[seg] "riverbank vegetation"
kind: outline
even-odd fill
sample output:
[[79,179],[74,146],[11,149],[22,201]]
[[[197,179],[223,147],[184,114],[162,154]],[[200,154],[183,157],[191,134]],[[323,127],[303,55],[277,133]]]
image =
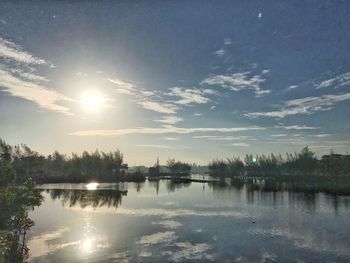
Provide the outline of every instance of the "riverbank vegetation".
[[40,205],[42,201],[42,197],[39,190],[35,188],[34,180],[28,179],[19,187],[14,186],[16,175],[16,173],[11,164],[11,156],[5,151],[0,151],[0,262],[25,262],[28,257],[28,249],[26,246],[25,240],[27,232],[35,223],[28,217],[28,212]]
[[283,158],[281,154],[277,155],[273,154],[267,155],[246,155],[243,161],[238,157],[234,157],[221,160],[213,160],[208,166],[210,176],[221,178],[242,176],[259,177],[280,178],[287,179],[285,178],[330,177],[337,178],[350,176],[350,155],[344,155],[332,153],[323,156],[319,159],[308,147],[304,147],[299,153],[292,154],[288,153]]

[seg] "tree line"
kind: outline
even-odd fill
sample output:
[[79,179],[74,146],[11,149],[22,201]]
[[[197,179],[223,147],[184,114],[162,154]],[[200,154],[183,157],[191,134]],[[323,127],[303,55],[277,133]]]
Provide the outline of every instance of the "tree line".
[[[123,162],[123,154],[118,150],[107,152],[101,152],[97,150],[90,153],[85,151],[80,155],[73,153],[70,157],[57,151],[52,154],[45,156],[34,151],[24,144],[12,146],[0,139],[0,156],[8,162],[13,167],[15,176],[16,183],[23,183],[27,178],[31,178],[39,183],[52,182],[87,182],[93,180],[109,182],[128,179],[125,172],[129,166]],[[133,175],[129,175],[131,180]]]
[[220,160],[218,159],[209,163],[208,167],[210,175],[217,177],[229,177],[249,175],[250,176],[274,177],[279,176],[331,176],[335,177],[350,176],[350,154],[343,155],[332,152],[330,154],[324,155],[319,159],[308,147],[304,147],[300,152],[296,152],[292,154],[288,152],[284,158],[281,154],[259,155],[253,156],[252,154],[246,155],[244,159],[237,157],[233,157]]

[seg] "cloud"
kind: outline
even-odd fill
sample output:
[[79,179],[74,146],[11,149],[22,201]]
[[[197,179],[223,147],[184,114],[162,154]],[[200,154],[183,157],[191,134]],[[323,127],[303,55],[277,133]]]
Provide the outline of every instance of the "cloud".
[[312,137],[322,138],[329,137],[332,135],[330,134],[316,134],[314,135],[309,135]]
[[174,87],[169,89],[171,91],[168,95],[177,97],[181,98],[179,100],[174,102],[174,103],[182,105],[188,105],[193,103],[196,104],[204,104],[210,101],[210,99],[204,96],[204,92],[200,90],[195,88],[193,89],[185,89],[181,87]]
[[244,147],[248,147],[251,145],[247,143],[239,142],[241,143],[233,143],[229,145],[231,146]]
[[175,229],[183,225],[179,222],[174,220],[162,220],[164,221],[160,221],[152,222],[153,225],[160,225],[165,228]]
[[267,94],[271,92],[271,90],[266,90],[261,88],[261,84],[265,82],[265,79],[261,76],[267,73],[263,73],[260,75],[255,75],[250,77],[250,72],[244,72],[240,73],[234,73],[230,75],[215,75],[207,78],[200,82],[200,86],[205,84],[210,85],[220,86],[220,87],[229,89],[233,91],[249,90],[253,90],[256,96],[260,96],[264,94]]
[[180,139],[176,137],[175,137],[165,137],[162,139],[170,141],[175,141]]
[[194,113],[193,116],[198,117],[202,116],[202,113]]
[[338,88],[344,86],[350,85],[350,72],[346,72],[348,73],[341,74],[333,78],[323,81],[315,87],[317,89],[327,88],[333,86],[334,88]]
[[46,61],[42,59],[36,57],[29,53],[22,50],[21,47],[10,41],[0,38],[0,57],[8,59],[15,61],[19,63],[30,64],[46,64]]
[[270,135],[270,137],[285,137],[289,135],[287,134],[274,134]]
[[58,104],[59,101],[74,101],[54,90],[47,89],[47,88],[36,83],[26,81],[16,77],[10,73],[4,70],[0,69],[0,85],[4,91],[12,95],[13,96],[22,98],[31,101],[35,103],[41,107],[49,110],[59,112],[68,115],[72,115],[72,114],[67,107]]
[[204,261],[214,261],[214,255],[210,254],[208,251],[212,249],[211,246],[205,243],[198,243],[194,244],[189,242],[178,242],[174,245],[180,250],[174,251],[164,251],[163,250],[162,255],[169,255],[171,260],[171,261],[178,262],[191,261],[195,260]]
[[206,136],[194,136],[191,138],[198,139],[204,139],[214,141],[232,141],[243,140],[254,139],[250,136],[214,136],[208,135]]
[[166,116],[162,117],[162,119],[155,120],[153,121],[163,123],[167,124],[171,124],[172,125],[182,121],[184,120],[180,117],[169,115],[171,116]]
[[226,53],[224,49],[222,48],[214,52],[214,54],[220,57],[224,55]]
[[286,126],[280,125],[276,125],[275,128],[277,128],[289,130],[311,130],[320,129],[319,127],[315,127],[302,125],[292,125]]
[[103,130],[92,130],[78,131],[70,133],[68,135],[79,136],[118,136],[132,134],[188,134],[200,132],[238,132],[245,131],[262,130],[266,129],[262,127],[243,127],[221,128],[183,128],[167,125],[160,128],[156,128],[142,127],[121,129]]
[[290,85],[287,89],[287,90],[291,90],[295,89],[299,87],[298,85]]
[[245,117],[246,116],[250,118],[255,118],[263,116],[263,117],[284,118],[288,116],[300,114],[312,114],[316,112],[332,110],[334,105],[337,103],[348,100],[350,99],[350,93],[344,93],[346,94],[330,95],[324,95],[317,97],[309,97],[291,100],[285,102],[283,106],[279,110],[266,112],[259,112],[245,113]]
[[139,241],[137,241],[138,244],[147,245],[145,246],[152,245],[153,245],[161,243],[168,242],[172,241],[177,238],[177,237],[173,231],[167,231],[165,232],[159,232],[154,234],[142,236]]
[[134,85],[130,83],[123,81],[117,78],[107,78],[107,80],[113,84],[116,88],[116,91],[119,93],[131,95],[134,95],[136,91],[136,89]]
[[142,101],[137,103],[142,106],[145,109],[151,110],[156,112],[168,114],[175,114],[178,108],[176,105],[167,103],[162,103],[151,101]]

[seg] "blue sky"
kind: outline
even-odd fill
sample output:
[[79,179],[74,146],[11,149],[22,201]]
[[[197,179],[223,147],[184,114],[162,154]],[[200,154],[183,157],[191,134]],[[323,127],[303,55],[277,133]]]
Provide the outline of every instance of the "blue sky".
[[350,150],[350,127],[349,123],[350,103],[350,25],[348,17],[350,6],[349,1],[97,1],[32,1],[28,3],[17,1],[1,1],[0,18],[0,136],[12,144],[23,142],[46,154],[58,150],[67,153],[98,149],[106,151],[120,148],[130,165],[153,163],[158,155],[163,162],[169,157],[204,163],[214,158],[249,153],[281,153],[298,150],[307,145],[320,155],[329,151],[346,152]]

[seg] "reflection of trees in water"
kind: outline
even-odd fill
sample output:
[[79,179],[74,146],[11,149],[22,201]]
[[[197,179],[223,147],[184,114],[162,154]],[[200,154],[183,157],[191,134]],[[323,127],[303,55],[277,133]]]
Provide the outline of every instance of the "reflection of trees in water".
[[83,208],[90,206],[94,208],[106,206],[109,207],[113,207],[117,208],[121,204],[122,200],[122,196],[127,196],[127,190],[114,190],[108,189],[100,190],[96,190],[88,191],[90,190],[67,189],[50,189],[45,191],[50,194],[50,197],[54,200],[58,199],[62,201],[63,205],[68,205],[72,207],[79,205],[82,209]]
[[0,262],[9,262],[13,263],[20,262],[26,262],[29,255],[29,250],[26,245],[26,233],[35,223],[28,216],[28,211],[33,210],[35,206],[41,205],[42,197],[39,191],[34,188],[34,184],[32,180],[27,180],[22,187],[17,188],[13,188],[2,185],[0,187],[0,206],[1,210],[0,217]]
[[167,180],[165,186],[166,184],[166,188],[168,192],[175,192],[173,191],[178,190],[184,188],[188,188],[191,184],[191,182],[175,182],[172,180]]
[[[325,194],[324,202],[328,205],[333,208],[335,213],[337,213],[339,208],[340,207],[350,208],[350,197],[346,197],[341,195],[329,194],[329,187],[333,187],[329,185],[325,184],[316,185],[302,184],[302,182],[287,183],[273,180],[248,178],[250,179],[239,179],[223,180],[216,182],[211,182],[207,184],[213,192],[234,192],[243,194],[246,198],[246,202],[249,204],[255,204],[259,202],[268,203],[274,206],[281,204],[288,205],[291,207],[301,206],[308,211],[315,211],[320,197],[320,192]],[[338,190],[334,186],[333,191],[335,192]]]

